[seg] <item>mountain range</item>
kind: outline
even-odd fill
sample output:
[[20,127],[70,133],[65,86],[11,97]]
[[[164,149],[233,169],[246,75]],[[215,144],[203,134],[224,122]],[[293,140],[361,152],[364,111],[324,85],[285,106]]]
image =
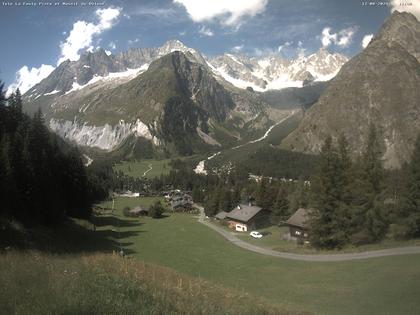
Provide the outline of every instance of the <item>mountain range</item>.
[[32,113],[41,108],[51,129],[63,137],[80,145],[111,151],[124,146],[142,154],[145,150],[156,150],[169,155],[174,153],[184,155],[203,152],[215,152],[225,148],[234,147],[263,136],[270,128],[292,114],[300,121],[297,126],[280,144],[280,148],[307,153],[319,153],[325,139],[329,134],[335,139],[344,133],[354,155],[360,154],[365,147],[369,126],[375,125],[383,141],[383,157],[386,167],[399,167],[410,158],[415,138],[420,130],[420,23],[412,14],[395,11],[386,21],[366,48],[349,60],[343,55],[330,53],[324,48],[309,56],[299,56],[293,60],[287,60],[278,56],[250,57],[240,54],[227,54],[210,58],[174,39],[157,48],[134,48],[116,55],[108,54],[101,49],[83,54],[78,61],[65,61],[46,78],[24,94],[25,111]]
[[110,151],[115,149],[129,139],[143,138],[162,150],[184,154],[210,150],[214,147],[236,145],[262,133],[302,104],[288,106],[273,106],[273,98],[265,99],[259,91],[268,90],[282,80],[292,86],[309,86],[318,84],[316,80],[329,79],[347,59],[341,55],[328,53],[324,48],[314,55],[288,60],[278,57],[272,57],[259,60],[241,55],[228,54],[213,58],[204,57],[200,52],[186,46],[178,40],[172,40],[157,48],[134,48],[116,55],[108,54],[102,49],[84,53],[78,61],[64,61],[47,77],[24,94],[25,111],[32,113],[41,108],[51,129],[63,137],[83,146],[94,147]]

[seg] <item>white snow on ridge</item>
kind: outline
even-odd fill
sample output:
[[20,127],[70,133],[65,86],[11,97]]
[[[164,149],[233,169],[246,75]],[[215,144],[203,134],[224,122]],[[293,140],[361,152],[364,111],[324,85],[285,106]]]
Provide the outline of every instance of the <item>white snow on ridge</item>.
[[99,81],[112,80],[122,78],[126,78],[133,77],[133,78],[139,74],[147,70],[149,66],[149,64],[145,64],[141,66],[141,67],[133,69],[129,69],[125,71],[121,72],[118,72],[110,73],[106,76],[100,76],[96,75],[89,81],[85,84],[80,86],[77,82],[73,82],[72,89],[71,89],[65,93],[66,95],[74,91],[80,90]]
[[242,79],[234,78],[227,73],[225,71],[223,67],[216,68],[212,67],[215,69],[216,74],[218,74],[224,78],[225,80],[229,82],[235,86],[240,88],[245,89],[248,87],[251,87],[256,91],[262,92],[266,90],[262,88],[254,84],[254,83],[243,80]]
[[44,96],[56,94],[62,91],[56,90],[53,91],[48,93],[45,93],[43,94]]

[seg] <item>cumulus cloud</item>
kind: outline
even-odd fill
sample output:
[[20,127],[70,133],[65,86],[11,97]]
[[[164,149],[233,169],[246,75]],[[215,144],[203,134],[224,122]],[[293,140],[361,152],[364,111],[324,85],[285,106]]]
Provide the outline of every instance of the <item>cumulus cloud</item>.
[[133,40],[128,40],[128,45],[130,45],[131,47],[131,45],[139,42],[139,40],[140,39],[136,38]]
[[69,59],[72,61],[78,60],[80,56],[80,50],[91,47],[93,41],[93,37],[100,34],[104,31],[111,28],[116,22],[121,10],[120,8],[108,8],[104,9],[98,9],[95,13],[99,23],[89,23],[85,21],[78,21],[73,24],[73,27],[65,41],[60,44],[61,54],[57,64],[59,64],[65,60]]
[[173,0],[174,3],[184,6],[188,14],[194,22],[198,22],[211,21],[218,18],[223,24],[231,26],[239,24],[242,18],[246,16],[252,17],[264,11],[267,4],[268,0],[208,0]]
[[[92,44],[93,40],[93,36],[101,34],[104,31],[111,28],[116,22],[121,11],[121,8],[106,8],[96,10],[95,15],[98,20],[97,23],[89,23],[85,21],[78,21],[73,24],[73,27],[69,34],[67,32],[62,32],[63,35],[68,35],[65,41],[60,44],[61,54],[57,63],[58,66],[63,61],[69,59],[74,61],[80,58],[79,52],[83,49],[90,51],[94,51],[95,48]],[[8,87],[8,94],[18,88],[24,93],[49,75],[55,68],[54,66],[42,64],[39,68],[24,66],[16,72],[15,82]],[[110,48],[115,49],[114,45]]]
[[206,28],[204,25],[200,27],[199,32],[201,35],[206,36],[210,36],[208,37],[214,36],[214,32],[209,28]]
[[279,45],[277,51],[280,52],[285,48],[286,48],[292,45],[293,42],[286,41],[283,45]]
[[243,43],[242,45],[238,45],[233,47],[232,50],[232,51],[239,52],[243,50],[244,46]]
[[[396,10],[400,12],[404,11],[412,13],[420,22],[420,1],[418,0],[414,0],[406,2],[398,0],[391,0],[391,12],[395,11]],[[407,4],[409,3],[410,5]]]
[[53,66],[49,65],[42,64],[39,68],[32,67],[34,68],[29,69],[26,65],[19,69],[16,74],[16,78],[15,82],[8,87],[8,94],[19,88],[22,94],[29,90],[33,86],[45,78],[55,69]]
[[116,43],[112,41],[111,41],[108,46],[113,50],[117,49],[116,48]]
[[323,47],[326,47],[332,44],[334,44],[343,48],[349,46],[352,42],[353,37],[356,31],[356,28],[352,27],[341,30],[337,33],[331,33],[331,28],[327,27],[325,27],[322,32],[321,40]]
[[365,48],[366,48],[372,39],[374,35],[372,34],[367,34],[369,35],[365,35],[362,40],[362,47]]

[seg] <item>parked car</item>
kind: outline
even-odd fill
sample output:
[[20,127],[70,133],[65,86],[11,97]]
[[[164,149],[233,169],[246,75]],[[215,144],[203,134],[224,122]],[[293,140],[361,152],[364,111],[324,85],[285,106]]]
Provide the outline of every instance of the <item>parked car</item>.
[[254,237],[252,238],[256,238],[258,239],[263,237],[263,236],[260,232],[256,231],[252,231],[251,233],[250,231],[250,236]]

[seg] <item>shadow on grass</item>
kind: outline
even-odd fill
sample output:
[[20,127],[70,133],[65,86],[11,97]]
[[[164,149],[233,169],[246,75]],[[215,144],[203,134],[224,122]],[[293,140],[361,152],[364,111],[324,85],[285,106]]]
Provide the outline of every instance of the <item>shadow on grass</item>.
[[[31,228],[17,228],[12,226],[0,229],[0,251],[9,248],[25,250],[37,250],[54,254],[66,254],[89,253],[98,252],[109,253],[115,251],[119,252],[122,248],[126,256],[136,252],[127,248],[134,243],[125,241],[129,238],[138,236],[142,233],[147,233],[139,230],[131,231],[119,231],[119,228],[143,225],[139,222],[127,221],[112,217],[104,221],[109,220],[112,225],[107,228],[94,230],[93,224],[83,220],[83,224],[72,219],[66,219],[62,222],[52,227],[39,226]],[[116,222],[121,223],[119,227]]]
[[95,223],[97,227],[109,226],[130,227],[140,226],[144,223],[142,223],[138,221],[125,219],[121,219],[117,217],[109,215],[105,216],[98,216],[94,218],[94,223]]

